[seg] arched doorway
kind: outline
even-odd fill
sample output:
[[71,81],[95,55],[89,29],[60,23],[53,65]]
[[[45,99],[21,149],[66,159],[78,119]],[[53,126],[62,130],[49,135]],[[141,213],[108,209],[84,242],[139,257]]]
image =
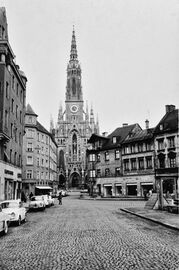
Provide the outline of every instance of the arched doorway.
[[59,177],[58,188],[65,188],[66,186],[66,180],[64,175],[62,174],[60,174]]
[[72,173],[71,178],[71,187],[74,188],[79,188],[81,184],[81,177],[77,172],[73,172],[75,173]]

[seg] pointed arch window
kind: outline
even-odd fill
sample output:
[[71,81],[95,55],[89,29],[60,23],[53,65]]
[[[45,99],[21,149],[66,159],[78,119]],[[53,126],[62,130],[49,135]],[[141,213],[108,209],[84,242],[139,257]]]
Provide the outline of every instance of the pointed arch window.
[[72,141],[72,148],[73,154],[77,154],[77,138],[76,134],[73,134]]
[[72,83],[72,91],[73,95],[76,95],[76,83],[75,78],[73,78]]

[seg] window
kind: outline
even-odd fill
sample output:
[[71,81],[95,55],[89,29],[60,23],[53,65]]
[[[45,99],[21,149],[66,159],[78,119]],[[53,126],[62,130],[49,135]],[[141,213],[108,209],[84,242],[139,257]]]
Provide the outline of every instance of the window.
[[9,84],[10,83],[6,82],[6,97],[8,100],[9,96]]
[[19,166],[21,166],[22,161],[21,163],[22,158],[21,160],[21,155],[19,155]]
[[28,121],[31,125],[32,121],[32,116],[29,116],[28,119]]
[[129,171],[129,160],[127,159],[125,160],[124,161],[124,169],[125,171]]
[[139,158],[139,170],[145,169],[144,168],[144,159],[143,158]]
[[176,158],[169,158],[169,164],[170,168],[176,167]]
[[22,123],[22,111],[20,111],[20,123]]
[[118,167],[116,168],[115,169],[115,175],[118,176],[120,175],[120,168]]
[[13,138],[13,124],[11,122],[11,138]]
[[44,166],[44,159],[42,157],[41,161],[41,165]]
[[175,144],[174,137],[169,137],[168,140],[168,148],[174,148],[175,146]]
[[99,169],[97,169],[97,177],[101,177],[101,170]]
[[109,176],[110,174],[110,170],[111,169],[107,168],[105,170],[105,176]]
[[135,153],[135,145],[131,145],[131,153]]
[[15,86],[15,78],[13,74],[12,79],[12,87],[14,90]]
[[107,152],[109,151],[105,152],[105,161],[109,161],[109,152]]
[[33,150],[33,144],[30,142],[28,142],[27,145],[27,150],[28,152],[32,152]]
[[100,153],[98,153],[97,156],[97,162],[100,162]]
[[40,160],[38,156],[37,159],[37,166],[40,166]]
[[[46,136],[46,144],[48,144],[48,136]],[[64,142],[65,144],[65,139]]]
[[42,142],[44,142],[44,135],[42,135]]
[[147,169],[151,169],[152,167],[152,157],[146,157],[146,165]]
[[27,165],[33,165],[33,157],[31,156],[27,156]]
[[115,159],[119,159],[120,158],[120,154],[119,150],[115,150]]
[[146,151],[150,151],[151,149],[151,143],[147,142],[146,145]]
[[12,149],[10,149],[10,164],[12,161]]
[[14,110],[14,99],[12,99],[11,102],[11,111],[13,114]]
[[32,179],[32,170],[27,170],[26,175],[27,180],[28,179]]
[[19,134],[19,145],[22,145],[21,136],[21,131]]
[[16,94],[18,97],[19,93],[19,86],[17,82],[16,89]]
[[136,170],[137,168],[137,166],[136,159],[131,159],[131,168],[132,170]]
[[113,137],[112,140],[112,141],[114,145],[117,141],[116,137]]
[[164,148],[164,139],[160,139],[159,141],[158,139],[158,150],[163,150]]
[[129,148],[130,147],[126,146],[124,148],[124,154],[128,154],[129,152]]
[[42,171],[41,173],[41,179],[45,178],[44,177],[44,173]]
[[138,152],[142,152],[143,150],[143,144],[138,144]]
[[16,118],[18,118],[18,105],[16,105]]
[[8,112],[9,111],[5,110],[5,127],[8,128]]
[[17,162],[17,153],[15,151],[14,156],[14,163],[16,166]]
[[95,170],[90,170],[90,178],[94,178],[96,175],[95,174]]
[[15,128],[14,131],[15,142],[17,142],[17,128]]
[[159,168],[165,168],[165,156],[163,155],[164,156],[160,156],[159,159]]
[[37,179],[41,178],[40,177],[40,173],[41,172],[37,171]]
[[90,162],[95,161],[95,154],[90,154],[89,156],[89,160]]
[[33,138],[34,136],[34,130],[32,129],[28,129],[27,131],[27,135],[29,138]]

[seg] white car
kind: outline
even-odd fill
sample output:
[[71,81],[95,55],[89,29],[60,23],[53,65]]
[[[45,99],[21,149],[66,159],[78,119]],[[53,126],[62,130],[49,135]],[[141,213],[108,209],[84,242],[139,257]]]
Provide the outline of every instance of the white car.
[[32,198],[31,196],[31,201],[29,203],[29,210],[36,210],[34,209],[41,210],[45,210],[46,205],[44,200],[42,196],[33,196]]
[[49,195],[48,196],[49,205],[52,206],[55,204],[55,199],[51,197],[53,196]]
[[8,232],[9,217],[8,215],[2,212],[2,208],[0,204],[0,232],[3,232],[3,234],[7,234]]
[[18,226],[20,226],[22,221],[26,222],[26,216],[27,212],[25,207],[23,207],[23,205],[20,199],[16,200],[8,200],[4,201],[1,203],[2,211],[3,213],[8,214],[10,222],[10,223],[13,222],[17,223]]

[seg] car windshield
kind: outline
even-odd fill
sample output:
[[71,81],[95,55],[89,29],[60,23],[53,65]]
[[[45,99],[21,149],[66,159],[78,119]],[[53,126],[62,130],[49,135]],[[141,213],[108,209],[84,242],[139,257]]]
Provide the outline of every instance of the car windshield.
[[2,204],[2,208],[19,208],[20,206],[18,202],[7,202]]

